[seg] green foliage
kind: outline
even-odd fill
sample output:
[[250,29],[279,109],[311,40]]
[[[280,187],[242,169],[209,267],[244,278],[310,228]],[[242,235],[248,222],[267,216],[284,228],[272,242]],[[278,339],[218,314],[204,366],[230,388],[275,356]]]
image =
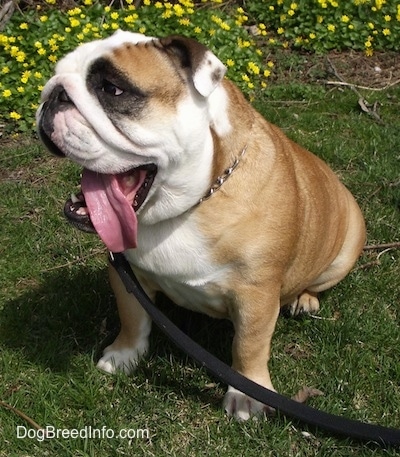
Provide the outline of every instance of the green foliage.
[[[259,88],[265,87],[273,62],[268,62],[263,69],[264,54],[256,45],[255,41],[242,26],[244,16],[242,10],[234,11],[229,14],[219,9],[220,0],[214,0],[200,8],[195,6],[191,0],[182,0],[178,3],[144,1],[138,9],[134,7],[132,0],[115,3],[117,7],[123,4],[123,8],[104,6],[97,1],[83,0],[81,5],[64,12],[51,8],[44,11],[39,7],[35,10],[15,14],[3,34],[0,34],[0,121],[6,122],[8,132],[18,132],[31,131],[35,124],[34,115],[39,102],[39,95],[45,83],[52,73],[55,63],[66,54],[81,43],[109,36],[118,28],[153,36],[165,36],[171,34],[181,34],[194,37],[215,51],[219,58],[228,66],[228,76],[250,95]],[[55,4],[54,0],[46,0],[49,5]]]
[[273,0],[275,1],[248,2],[248,13],[259,22],[262,21],[269,26],[264,29],[263,34],[271,44],[279,43],[286,47],[292,45],[296,47],[319,52],[325,52],[332,49],[341,50],[345,49],[362,50],[369,56],[373,55],[374,50],[397,50],[400,32],[400,3],[390,0]]

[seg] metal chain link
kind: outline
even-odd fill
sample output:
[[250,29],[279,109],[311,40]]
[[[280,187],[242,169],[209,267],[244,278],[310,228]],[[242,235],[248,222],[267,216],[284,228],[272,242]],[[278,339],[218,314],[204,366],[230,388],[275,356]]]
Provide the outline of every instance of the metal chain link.
[[218,190],[219,190],[222,186],[232,174],[239,164],[245,153],[247,149],[247,144],[243,149],[241,153],[235,160],[233,164],[223,172],[223,174],[218,177],[212,185],[206,194],[198,201],[197,206],[206,200],[207,200]]

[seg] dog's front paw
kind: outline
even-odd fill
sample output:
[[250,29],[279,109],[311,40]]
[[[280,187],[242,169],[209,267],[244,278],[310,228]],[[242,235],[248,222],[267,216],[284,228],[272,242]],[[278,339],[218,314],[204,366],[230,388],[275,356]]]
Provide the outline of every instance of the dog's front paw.
[[231,386],[229,386],[228,390],[224,397],[223,406],[228,415],[232,416],[238,420],[243,421],[247,420],[251,417],[255,417],[263,414],[270,415],[274,413],[274,409],[244,394]]
[[143,342],[141,345],[134,348],[122,348],[116,349],[111,345],[106,348],[103,353],[103,357],[98,362],[96,367],[108,373],[113,374],[117,371],[122,371],[128,374],[132,373],[137,365],[141,357],[146,354],[148,347],[148,343]]

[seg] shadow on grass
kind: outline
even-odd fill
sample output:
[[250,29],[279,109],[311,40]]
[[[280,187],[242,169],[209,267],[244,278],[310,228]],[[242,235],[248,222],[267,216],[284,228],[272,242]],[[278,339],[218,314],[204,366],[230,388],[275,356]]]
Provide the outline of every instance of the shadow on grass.
[[[29,361],[53,371],[64,372],[69,369],[71,358],[75,355],[81,353],[91,354],[95,364],[105,346],[112,343],[119,331],[119,321],[114,298],[108,279],[107,270],[89,269],[82,267],[71,271],[59,270],[46,273],[38,286],[26,288],[18,297],[5,303],[0,313],[0,345],[20,351]],[[230,361],[230,348],[233,330],[230,322],[212,319],[201,314],[191,312],[175,305],[161,294],[157,299],[157,303],[172,321],[199,343],[225,361]],[[153,325],[151,340],[150,356],[169,359],[171,353],[174,359],[183,363],[188,361],[187,356],[173,344]]]

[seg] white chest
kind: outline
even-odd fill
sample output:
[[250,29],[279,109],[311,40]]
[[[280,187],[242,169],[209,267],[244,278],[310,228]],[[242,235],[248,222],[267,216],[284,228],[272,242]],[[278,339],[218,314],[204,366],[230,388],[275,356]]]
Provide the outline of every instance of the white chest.
[[198,228],[194,218],[187,215],[151,226],[140,226],[138,233],[138,247],[125,253],[127,258],[132,265],[141,271],[139,272],[156,284],[158,288],[177,304],[186,308],[218,317],[226,317],[227,313],[224,292],[230,270],[230,265],[217,265],[204,237]]

